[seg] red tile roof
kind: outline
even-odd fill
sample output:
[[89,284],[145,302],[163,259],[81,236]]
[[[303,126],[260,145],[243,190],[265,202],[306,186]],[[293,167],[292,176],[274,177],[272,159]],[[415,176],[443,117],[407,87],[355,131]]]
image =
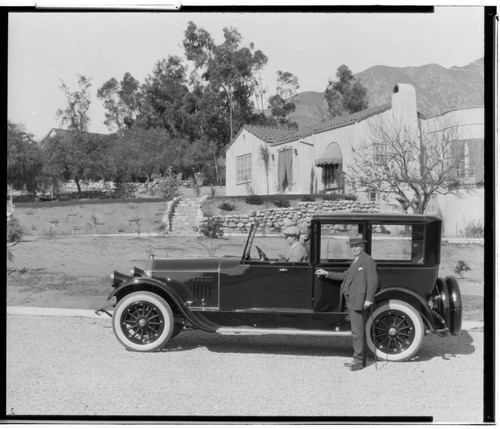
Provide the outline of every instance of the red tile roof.
[[391,108],[391,103],[389,103],[384,105],[368,109],[345,116],[339,117],[333,119],[327,120],[300,130],[297,130],[293,133],[283,137],[275,142],[278,144],[288,142],[309,136],[309,135],[316,134],[349,125],[383,112]]
[[262,140],[269,143],[274,143],[282,139],[291,134],[295,133],[298,130],[285,128],[266,126],[250,125],[246,124],[242,127],[257,137]]
[[309,126],[299,130],[286,128],[254,125],[245,124],[233,140],[233,143],[244,129],[251,133],[263,141],[272,145],[276,145],[297,140],[312,135],[338,128],[358,122],[372,116],[383,112],[391,108],[391,102],[384,105],[368,109],[345,116],[324,121],[314,125]]

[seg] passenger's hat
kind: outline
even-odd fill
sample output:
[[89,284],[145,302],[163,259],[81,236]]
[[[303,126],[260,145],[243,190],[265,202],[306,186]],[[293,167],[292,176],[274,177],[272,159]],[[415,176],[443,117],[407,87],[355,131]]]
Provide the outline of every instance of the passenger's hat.
[[367,240],[364,240],[362,236],[357,236],[355,237],[351,237],[350,240],[350,245],[351,247],[356,246],[360,244],[364,244],[367,243]]
[[300,236],[301,233],[298,227],[292,226],[283,230],[283,234],[285,235],[296,236]]

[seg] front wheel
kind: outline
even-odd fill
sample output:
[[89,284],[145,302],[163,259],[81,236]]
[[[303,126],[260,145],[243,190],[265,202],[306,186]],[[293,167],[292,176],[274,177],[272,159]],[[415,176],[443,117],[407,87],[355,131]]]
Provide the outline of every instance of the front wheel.
[[115,335],[120,342],[129,350],[147,352],[158,350],[162,348],[168,341],[171,338],[174,326],[174,320],[172,310],[166,301],[158,295],[148,292],[135,292],[128,295],[118,302],[113,313],[112,324]]
[[375,354],[377,358],[390,361],[404,361],[409,359],[417,353],[421,346],[425,332],[423,321],[418,311],[412,306],[404,301],[396,300],[390,300],[383,303],[374,309],[373,314],[369,313],[367,317],[366,330],[367,345],[370,351]]

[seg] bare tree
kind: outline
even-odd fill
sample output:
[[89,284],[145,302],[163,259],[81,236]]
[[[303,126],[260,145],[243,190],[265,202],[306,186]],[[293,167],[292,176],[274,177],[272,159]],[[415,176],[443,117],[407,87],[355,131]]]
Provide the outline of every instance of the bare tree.
[[455,144],[460,138],[457,124],[443,123],[434,131],[423,130],[419,127],[409,125],[400,120],[384,120],[379,116],[369,121],[367,138],[361,146],[354,148],[354,163],[348,167],[349,173],[348,180],[355,189],[359,188],[366,191],[379,191],[387,198],[394,198],[406,213],[410,208],[415,213],[424,213],[431,196],[435,194],[452,194],[460,196],[463,189],[459,182],[458,170],[460,163],[460,157],[457,153]]

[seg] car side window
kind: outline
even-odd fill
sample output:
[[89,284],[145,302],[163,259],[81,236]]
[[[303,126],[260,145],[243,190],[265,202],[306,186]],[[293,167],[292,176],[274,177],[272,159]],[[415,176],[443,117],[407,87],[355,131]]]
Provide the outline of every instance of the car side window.
[[349,244],[349,237],[358,233],[359,229],[359,224],[343,224],[323,223],[320,227],[320,252],[319,259],[320,263],[326,263],[334,261],[343,261],[352,259],[352,255]]
[[374,224],[371,228],[372,242],[371,244],[372,256],[375,260],[386,261],[404,262],[416,264],[424,264],[424,233],[423,231],[424,225],[420,224]]

